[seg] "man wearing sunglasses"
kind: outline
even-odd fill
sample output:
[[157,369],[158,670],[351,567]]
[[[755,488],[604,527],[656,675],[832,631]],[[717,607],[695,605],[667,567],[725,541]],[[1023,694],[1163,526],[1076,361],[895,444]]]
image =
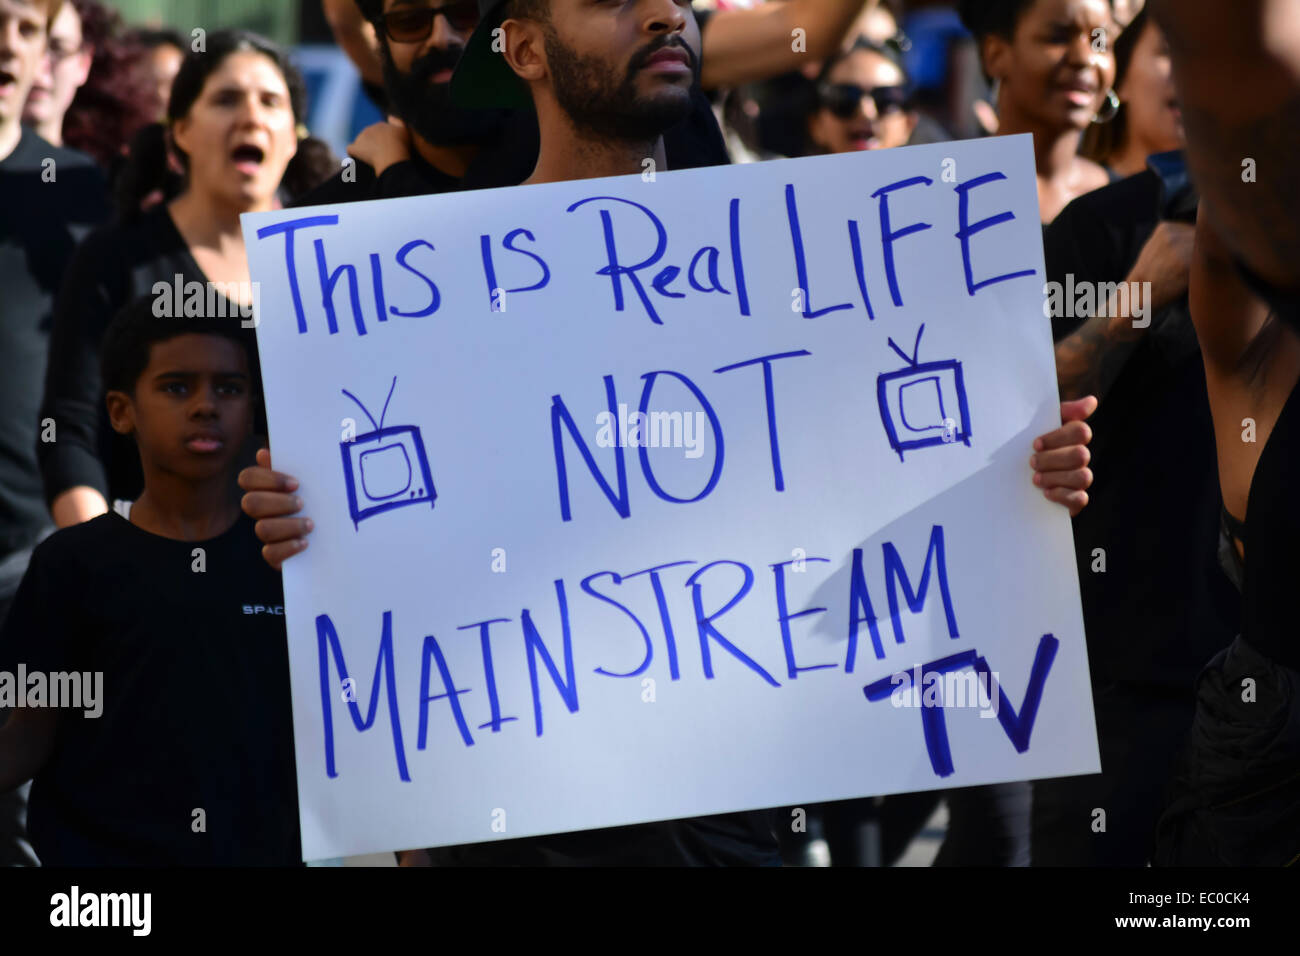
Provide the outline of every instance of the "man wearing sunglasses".
[[[459,52],[472,28],[470,6],[478,16],[478,2],[440,3],[436,0],[321,0],[336,37],[369,83],[383,78],[390,114],[401,123],[376,124],[364,131],[348,151],[358,163],[297,204],[306,205],[433,193],[459,187],[497,186],[518,183],[533,171],[539,138],[531,106],[477,140],[471,135],[449,144],[442,141],[466,130],[458,117],[431,108],[446,103],[438,69]],[[701,88],[707,90],[750,83],[799,68],[808,60],[833,55],[856,18],[876,0],[788,0],[746,8],[730,8],[696,15],[702,37]],[[706,96],[697,88],[685,119],[665,131],[665,155],[669,169],[728,163],[724,142]],[[432,104],[422,104],[422,87],[414,72],[421,71]]]
[[[379,68],[391,121],[368,126],[348,150],[355,163],[294,204],[300,206],[441,193],[461,188],[467,176],[481,185],[503,185],[491,164],[501,161],[501,154],[519,150],[517,138],[536,139],[525,123],[522,134],[506,110],[469,112],[450,105],[448,89],[450,76],[478,19],[477,0],[457,0],[439,5],[421,0],[332,0],[327,6],[343,31],[340,3],[351,4],[374,29]],[[355,57],[360,56],[355,44],[344,47]],[[372,76],[368,63],[363,75]]]

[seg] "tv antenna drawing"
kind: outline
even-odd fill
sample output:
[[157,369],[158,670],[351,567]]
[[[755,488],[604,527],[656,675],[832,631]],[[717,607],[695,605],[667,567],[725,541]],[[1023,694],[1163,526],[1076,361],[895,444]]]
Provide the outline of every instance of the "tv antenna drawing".
[[355,529],[363,520],[393,509],[422,504],[433,507],[436,494],[420,429],[414,425],[385,426],[387,412],[398,378],[394,376],[378,422],[359,398],[346,389],[340,391],[360,408],[372,425],[373,430],[339,442],[350,514]]
[[877,394],[881,419],[890,444],[902,461],[907,451],[937,445],[970,444],[971,424],[962,364],[954,359],[922,363],[918,361],[920,343],[925,327],[923,323],[918,330],[911,355],[905,352],[889,337],[887,344],[905,363],[906,367],[877,376]]

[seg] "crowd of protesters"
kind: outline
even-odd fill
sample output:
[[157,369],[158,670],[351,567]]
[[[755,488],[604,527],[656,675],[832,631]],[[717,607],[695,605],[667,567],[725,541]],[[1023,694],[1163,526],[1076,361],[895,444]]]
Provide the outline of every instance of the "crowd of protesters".
[[[858,800],[810,808],[835,866],[894,862],[941,799],[950,813],[939,865],[1295,864],[1300,857],[1300,648],[1286,595],[1300,566],[1287,475],[1300,459],[1299,194],[1284,185],[1297,125],[1300,11],[1273,1],[979,0],[911,5],[880,0],[770,0],[748,4],[678,0],[321,0],[327,22],[387,120],[363,130],[342,161],[308,133],[305,84],[285,49],[247,31],[131,29],[101,0],[0,0],[0,646],[0,671],[100,671],[115,689],[98,720],[25,706],[0,718],[0,864],[297,864],[301,858],[283,617],[241,617],[239,606],[283,604],[279,568],[307,546],[312,524],[296,478],[271,470],[255,338],[237,319],[253,305],[240,215],[273,209],[637,173],[648,157],[662,170],[896,147],[976,135],[1031,135],[1049,283],[1137,283],[1150,291],[1149,322],[1135,323],[1119,301],[1101,302],[1093,314],[1051,317],[1063,424],[1028,447],[1033,485],[1072,515],[1102,771],[1095,775]],[[810,842],[776,809],[399,854],[402,864],[776,864],[806,861]],[[219,288],[218,314],[159,319],[151,298],[157,282]],[[189,574],[193,543],[205,543],[207,573]],[[207,808],[208,826],[191,827],[193,807]]]

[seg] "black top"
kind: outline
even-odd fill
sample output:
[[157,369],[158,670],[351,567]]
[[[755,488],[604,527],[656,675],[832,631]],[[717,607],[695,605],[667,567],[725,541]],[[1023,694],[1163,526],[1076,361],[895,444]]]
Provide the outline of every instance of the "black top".
[[1246,518],[1246,553],[1242,600],[1242,638],[1260,653],[1293,670],[1300,671],[1300,636],[1293,601],[1300,576],[1300,517],[1294,501],[1300,475],[1300,383],[1292,391],[1259,457],[1250,487]]
[[[1090,503],[1072,522],[1092,680],[1099,688],[1118,681],[1163,686],[1190,698],[1197,673],[1212,656],[1231,641],[1237,629],[1240,600],[1217,563],[1220,499],[1214,434],[1199,349],[1185,297],[1157,314],[1092,418]],[[1045,243],[1048,280],[1065,284],[1070,273],[1074,282],[1122,282],[1157,224],[1161,197],[1160,179],[1149,170],[1071,201],[1048,229]],[[1053,332],[1058,339],[1074,330],[1083,319],[1053,318]]]
[[438,194],[458,189],[460,184],[458,180],[440,171],[415,153],[410,159],[391,165],[379,177],[368,163],[353,158],[350,168],[345,169],[292,203],[293,207],[316,206],[367,200]]
[[[517,185],[529,177],[536,165],[540,141],[535,115],[530,111],[519,111],[512,115],[502,132],[481,150],[461,181],[445,174],[414,153],[408,160],[391,165],[378,177],[369,164],[354,159],[355,168],[342,171],[291,205],[298,207],[443,193],[459,189],[491,188]],[[666,160],[670,170],[730,164],[722,133],[707,97],[696,87],[692,93],[692,108],[687,117],[664,134]]]
[[[155,283],[164,282],[174,290],[178,275],[182,286],[190,282],[207,283],[207,279],[193,257],[164,204],[159,204],[130,222],[113,224],[96,231],[80,246],[67,271],[56,306],[41,416],[54,419],[58,441],[41,444],[38,453],[47,502],[73,486],[86,485],[99,490],[110,502],[117,498],[132,500],[140,495],[143,479],[134,442],[110,429],[100,374],[101,343],[108,324],[121,308],[141,297],[152,297]],[[218,294],[212,302],[225,315],[239,322],[238,306]],[[249,335],[252,371],[256,381],[258,368],[255,343]]]
[[0,557],[30,545],[50,522],[43,497],[36,449],[40,436],[39,400],[50,342],[51,313],[54,297],[78,241],[108,215],[106,188],[101,172],[90,157],[71,150],[54,147],[25,127],[14,151],[0,161],[0,409]]
[[[296,864],[301,862],[286,637],[280,576],[261,559],[251,519],[243,516],[220,537],[198,543],[153,536],[111,511],[88,522],[54,533],[37,547],[0,636],[0,669],[15,673],[20,662],[30,672],[102,672],[101,715],[90,719],[79,709],[62,713],[53,753],[35,778],[30,798],[28,826],[33,846],[44,865]],[[202,548],[203,570],[195,570],[195,548]]]
[[435,866],[742,866],[781,865],[775,829],[778,814],[773,809],[629,826],[567,833],[557,835],[441,848],[431,851]]

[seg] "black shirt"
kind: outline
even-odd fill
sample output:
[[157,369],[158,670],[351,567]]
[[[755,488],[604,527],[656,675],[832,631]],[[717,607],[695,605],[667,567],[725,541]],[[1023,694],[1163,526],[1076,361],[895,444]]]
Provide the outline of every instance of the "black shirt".
[[49,523],[37,463],[37,445],[40,440],[39,406],[42,383],[50,343],[51,311],[54,297],[77,242],[108,215],[106,185],[94,161],[81,153],[52,146],[26,127],[12,154],[0,160],[0,409],[0,557],[30,545]]
[[435,866],[778,866],[781,862],[775,830],[778,814],[776,810],[764,810],[576,832],[548,836],[433,849],[431,856]]
[[[98,489],[108,500],[137,498],[143,486],[138,454],[131,439],[117,434],[109,425],[100,372],[101,345],[105,329],[119,310],[139,298],[152,296],[155,284],[162,281],[174,290],[179,275],[182,289],[191,281],[206,285],[207,281],[163,203],[130,221],[106,226],[92,234],[79,247],[69,267],[57,300],[41,416],[54,419],[58,441],[40,444],[38,454],[47,502],[70,488],[83,485]],[[240,322],[238,306],[218,294],[212,302],[222,314]],[[254,340],[250,333],[251,364],[255,378],[259,369]],[[257,431],[266,431],[259,420]]]
[[439,194],[460,188],[460,181],[440,171],[417,154],[408,159],[391,165],[378,177],[373,167],[360,160],[352,159],[348,167],[292,203],[293,207],[316,206],[367,200]]
[[[409,159],[391,165],[378,177],[370,165],[358,160],[291,205],[299,207],[379,199],[439,194],[460,189],[491,188],[518,185],[530,176],[536,165],[540,143],[535,114],[531,110],[514,112],[500,133],[482,148],[460,180],[434,167],[414,152]],[[665,155],[670,170],[730,164],[722,133],[707,97],[698,87],[692,90],[691,113],[664,134]]]
[[1293,602],[1300,568],[1300,551],[1297,538],[1300,520],[1293,496],[1300,471],[1300,383],[1292,390],[1260,454],[1249,490],[1246,518],[1246,556],[1243,589],[1242,636],[1254,650],[1282,665],[1300,673],[1300,641],[1297,637],[1296,616]]
[[[1073,521],[1086,636],[1094,685],[1102,687],[1115,681],[1163,686],[1190,703],[1195,677],[1208,660],[1231,641],[1238,622],[1239,598],[1217,563],[1219,492],[1215,442],[1199,348],[1185,298],[1149,316],[1151,324],[1090,421],[1093,430],[1090,503]],[[1047,279],[1056,282],[1122,282],[1159,221],[1162,190],[1159,178],[1149,170],[1071,201],[1046,232],[1045,245]],[[1084,320],[1053,318],[1054,338],[1061,339]],[[1104,572],[1100,568],[1096,548],[1104,551]]]
[[[242,515],[230,530],[209,541],[187,542],[155,536],[112,512],[55,533],[37,546],[0,638],[0,669],[15,673],[20,662],[30,672],[102,672],[101,715],[90,719],[79,709],[62,712],[52,755],[33,780],[28,822],[32,844],[44,865],[296,864],[301,862],[286,637],[280,576],[261,559],[252,520]],[[196,570],[195,548],[202,548],[203,570]]]

